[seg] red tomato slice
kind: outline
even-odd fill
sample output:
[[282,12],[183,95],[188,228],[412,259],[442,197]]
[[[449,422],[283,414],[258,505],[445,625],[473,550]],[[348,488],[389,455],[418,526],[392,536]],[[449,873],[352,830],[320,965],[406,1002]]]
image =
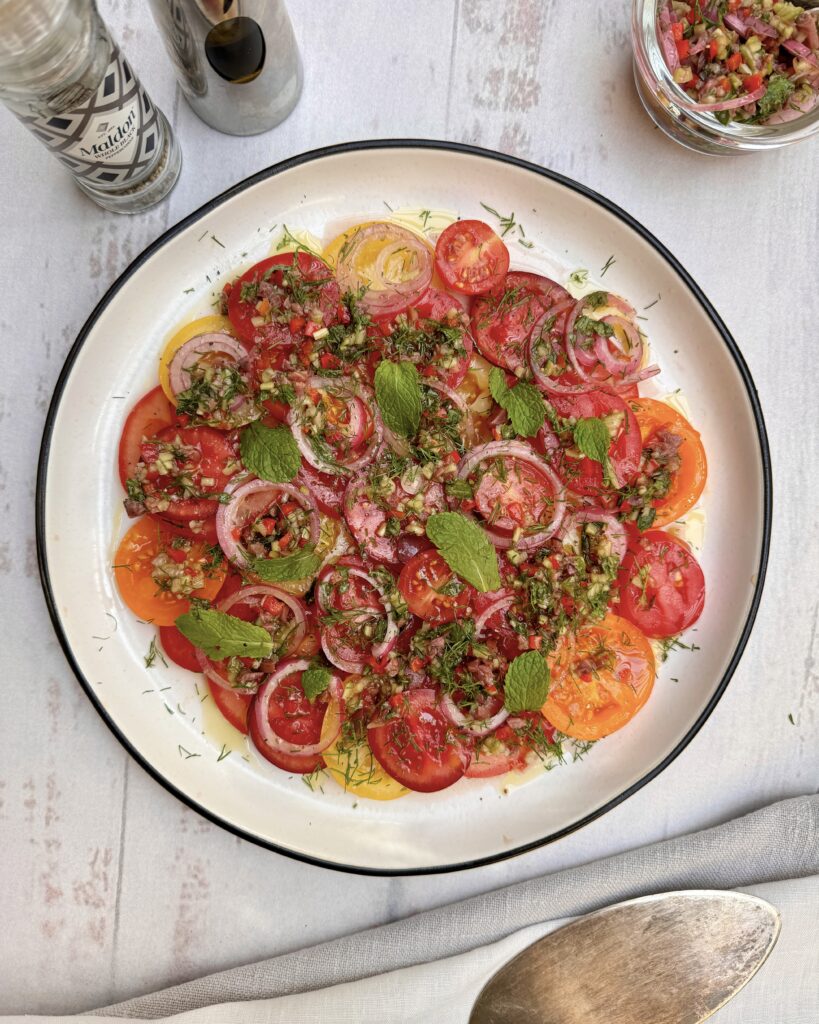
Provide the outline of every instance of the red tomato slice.
[[[436,549],[430,548],[415,555],[402,569],[398,581],[398,588],[412,613],[428,621],[439,623],[451,621],[468,609],[475,591],[470,585],[459,580]],[[458,593],[447,593],[451,586]]]
[[161,626],[159,630],[160,641],[163,651],[174,663],[192,672],[201,673],[201,668],[194,645],[174,626]]
[[514,728],[507,724],[502,725],[492,733],[490,749],[486,749],[483,743],[477,744],[465,773],[466,778],[487,778],[502,775],[512,771],[520,771],[527,767],[529,755],[535,748],[532,742],[532,730],[538,729],[548,744],[553,742],[555,730],[542,716],[539,712],[523,712],[515,715],[515,721],[523,721],[523,727]]
[[[303,336],[310,318],[306,313],[321,313],[322,323],[313,320],[317,327],[327,326],[335,322],[340,296],[339,289],[330,269],[323,261],[308,253],[302,251],[297,253],[282,253],[261,261],[242,274],[232,286],[228,301],[228,315],[240,338],[250,342],[267,338],[280,339],[282,323],[287,323],[292,336]],[[295,295],[288,285],[283,270],[288,267],[294,268],[302,282],[322,282],[319,286],[306,288],[306,299],[302,294]],[[266,321],[261,324],[253,324],[261,317]]]
[[[279,684],[268,705],[268,719],[270,727],[277,735],[288,742],[301,745],[314,744],[319,742],[327,704],[318,698],[313,704],[306,697],[301,684],[301,673],[294,673]],[[312,755],[288,754],[271,748],[260,734],[255,719],[255,715],[251,713],[248,718],[250,736],[259,753],[276,766],[290,772],[304,774],[312,772],[323,763],[320,754]]]
[[[395,486],[391,495],[378,502],[371,499],[367,492],[367,479],[361,477],[351,482],[346,492],[344,502],[344,515],[354,538],[367,556],[377,561],[394,564],[399,562],[399,542],[409,524],[423,523],[431,514],[445,510],[447,506],[442,485],[431,481],[422,489],[423,508],[418,512],[399,511],[414,497],[403,489],[399,477],[392,480]],[[400,532],[393,536],[379,535],[378,531],[389,521],[400,523]]]
[[548,278],[525,272],[511,272],[505,276],[502,289],[475,302],[472,312],[473,337],[480,352],[491,362],[512,372],[526,365],[526,346],[534,327],[547,311],[570,300],[569,293],[561,286]]
[[308,488],[320,511],[327,515],[337,518],[341,518],[344,497],[349,477],[324,473],[316,469],[303,460],[301,469],[297,478],[297,483],[302,484]]
[[368,726],[367,736],[373,755],[386,772],[409,789],[422,792],[438,791],[451,786],[463,776],[467,757],[438,706],[436,690],[421,688],[397,694],[390,698],[384,707],[382,723]]
[[248,735],[248,712],[254,695],[235,691],[229,691],[208,680],[208,684],[214,703],[226,720],[243,734]]
[[[624,486],[634,481],[639,472],[642,452],[642,443],[639,425],[630,407],[620,397],[599,390],[574,396],[553,396],[552,404],[560,416],[578,418],[606,418],[614,416],[620,418],[609,449],[609,457],[620,484]],[[566,481],[568,487],[577,494],[593,497],[600,497],[612,492],[611,488],[603,483],[603,469],[600,463],[585,457],[577,459],[561,454],[562,466],[555,467]]]
[[449,288],[470,295],[484,294],[498,287],[507,273],[509,266],[509,252],[501,238],[484,222],[476,220],[462,220],[449,225],[438,238],[435,251],[435,263],[439,274]]
[[[554,513],[554,490],[550,479],[533,464],[507,455],[495,460],[487,460],[483,467],[485,471],[478,484],[474,497],[477,510],[486,522],[495,529],[511,531],[518,527],[525,529],[540,523],[549,523]],[[499,467],[499,461],[503,466],[503,472]]]
[[[191,478],[191,488],[214,494],[224,491],[233,474],[225,471],[226,465],[235,460],[235,445],[224,432],[208,427],[174,427],[163,428],[155,437],[143,443],[141,449],[141,461],[145,464],[146,472],[143,485],[148,498],[146,502],[148,509],[165,519],[182,524],[215,516],[219,506],[218,498],[185,497],[176,481],[182,473]],[[157,467],[156,458],[165,446],[183,453],[181,457],[174,457],[172,466],[166,470]],[[166,499],[171,503],[164,510],[151,509],[151,499]]]
[[632,622],[648,637],[662,638],[676,635],[691,626],[700,616],[705,602],[705,584],[703,572],[688,546],[671,535],[659,530],[649,530],[636,541],[626,557],[620,572],[621,587],[618,614]]
[[160,387],[156,387],[141,398],[130,412],[126,420],[120,440],[118,455],[118,466],[121,483],[125,488],[127,479],[132,478],[140,457],[140,449],[143,440],[154,436],[176,420],[176,410]]

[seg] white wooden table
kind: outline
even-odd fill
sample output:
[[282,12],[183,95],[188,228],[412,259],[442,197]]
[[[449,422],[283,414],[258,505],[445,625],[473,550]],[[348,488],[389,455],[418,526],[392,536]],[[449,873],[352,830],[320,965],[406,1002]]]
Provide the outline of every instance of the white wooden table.
[[[4,141],[0,163],[0,334],[4,355],[0,403],[0,538],[0,604],[3,629],[0,745],[0,1012],[76,1012],[218,969],[312,943],[527,877],[712,824],[785,796],[816,790],[819,785],[819,440],[816,357],[819,298],[815,280],[819,245],[818,141],[766,156],[711,159],[687,153],[654,129],[638,103],[631,79],[627,2],[531,0],[293,1],[290,5],[306,64],[304,97],[288,121],[272,133],[244,140],[217,134],[198,121],[175,90],[171,71],[143,0],[100,0],[100,8],[153,97],[170,118],[185,152],[181,181],[167,202],[145,215],[129,219],[101,211],[82,196],[36,141],[0,109]],[[243,842],[195,815],[149,778],[128,756],[99,718],[67,667],[51,629],[37,578],[33,514],[35,467],[45,411],[65,354],[90,310],[135,255],[170,225],[236,181],[284,157],[328,143],[393,136],[447,138],[493,147],[548,165],[612,197],[667,243],[703,286],[736,336],[756,378],[771,437],[775,483],[775,522],[769,579],[756,628],[735,679],[704,729],[665,774],[603,819],[553,846],[492,867],[436,878],[376,879],[348,876],[294,862]]]

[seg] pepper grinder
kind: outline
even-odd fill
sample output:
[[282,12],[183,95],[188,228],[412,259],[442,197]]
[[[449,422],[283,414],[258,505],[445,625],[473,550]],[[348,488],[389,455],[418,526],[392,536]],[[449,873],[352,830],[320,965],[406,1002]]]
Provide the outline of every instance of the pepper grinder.
[[181,89],[194,112],[208,125],[222,132],[237,135],[251,135],[269,130],[285,119],[296,105],[302,89],[303,73],[299,51],[283,0],[150,0],[153,15],[175,69]]

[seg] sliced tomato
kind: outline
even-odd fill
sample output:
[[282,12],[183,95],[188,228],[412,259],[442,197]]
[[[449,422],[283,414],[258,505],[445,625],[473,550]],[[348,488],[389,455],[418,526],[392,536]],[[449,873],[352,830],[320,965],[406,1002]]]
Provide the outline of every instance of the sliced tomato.
[[302,459],[302,465],[297,478],[297,482],[306,486],[321,512],[328,516],[341,517],[343,510],[343,502],[348,480],[347,476],[339,476],[321,472]]
[[201,668],[194,645],[173,625],[160,627],[159,632],[161,646],[166,655],[176,664],[192,672],[201,673]]
[[143,440],[154,436],[164,428],[175,422],[176,416],[175,408],[165,395],[161,387],[155,387],[141,398],[128,415],[121,435],[118,452],[118,469],[122,486],[126,488],[126,481],[134,476],[135,469],[140,459],[140,451]]
[[211,517],[203,520],[191,520],[183,522],[175,522],[159,514],[149,514],[148,518],[157,523],[167,532],[173,535],[201,541],[211,546],[218,544],[218,538],[216,530],[215,517]]
[[[329,773],[342,787],[358,797],[379,800],[392,800],[406,795],[408,790],[388,775],[375,760],[366,738],[366,726],[363,720],[355,723],[355,727],[338,734],[335,740],[323,751],[322,758]],[[339,706],[334,702],[327,707],[322,729],[322,739],[338,731]],[[345,684],[367,683],[364,677],[349,676]]]
[[486,223],[476,220],[461,220],[449,225],[438,238],[435,251],[435,265],[439,274],[449,288],[470,295],[485,294],[500,286],[509,268],[509,252],[504,242]]
[[[219,506],[218,497],[186,496],[186,489],[217,495],[223,491],[238,468],[235,441],[223,432],[209,427],[181,427],[172,426],[164,429],[141,445],[141,465],[136,471],[147,496],[145,503],[147,509],[170,521],[183,524],[193,520],[202,520],[215,516]],[[157,462],[157,457],[169,452],[173,457],[167,466]],[[178,481],[183,476],[187,479],[184,487]]]
[[[295,672],[283,680],[277,687],[268,704],[268,723],[273,732],[289,743],[296,745],[316,744],[320,741],[323,722],[327,707],[326,701],[318,699],[311,703],[305,694],[301,682],[301,672]],[[248,719],[250,737],[260,754],[272,763],[283,770],[299,774],[308,774],[323,764],[321,754],[289,754],[273,748],[267,744],[259,730],[255,715],[251,709]],[[252,699],[258,700],[258,695]]]
[[534,464],[511,456],[499,456],[480,465],[483,472],[475,490],[474,499],[477,510],[484,520],[496,530],[511,531],[519,527],[525,529],[549,522],[553,516],[556,495],[551,479]]
[[420,688],[393,695],[383,707],[378,721],[368,727],[367,736],[373,755],[388,775],[409,789],[422,792],[438,791],[451,786],[463,776],[468,758],[439,707],[436,690]]
[[[632,410],[620,397],[601,391],[571,396],[553,396],[552,404],[560,416],[578,419],[599,418],[604,420],[612,436],[609,449],[610,462],[620,488],[634,482],[639,472],[642,446],[639,426]],[[560,465],[554,465],[572,491],[583,496],[602,497],[612,492],[611,480],[604,483],[603,468],[599,462],[586,457],[577,458],[562,452]]]
[[662,638],[676,635],[688,628],[699,618],[705,602],[705,582],[702,570],[690,549],[684,542],[662,531],[648,530],[634,542],[620,569],[620,593],[619,614],[635,624],[647,637]]
[[566,289],[550,279],[528,272],[512,272],[507,274],[501,288],[494,293],[478,299],[474,304],[471,315],[473,336],[478,349],[492,363],[513,372],[526,366],[526,346],[533,329],[548,310],[562,310],[570,296]]
[[174,546],[174,535],[166,531],[149,517],[143,517],[131,526],[118,546],[113,565],[116,583],[123,601],[136,616],[157,626],[172,626],[177,617],[190,610],[189,596],[211,601],[219,591],[227,571],[224,562],[216,567],[204,541],[191,541],[189,547]]
[[653,501],[652,505],[656,510],[654,526],[661,527],[680,519],[696,504],[703,491],[707,477],[707,461],[704,447],[699,434],[688,420],[666,403],[648,398],[636,398],[627,403],[635,415],[640,431],[644,455],[647,448],[662,442],[664,435],[680,439],[677,454],[681,465],[671,476],[671,482],[667,495]]
[[[474,346],[469,327],[469,317],[462,303],[457,297],[431,286],[418,302],[405,313],[407,321],[412,327],[422,331],[437,343],[433,351],[418,362],[418,368],[424,376],[438,378],[450,388],[457,388],[464,379],[470,367]],[[390,334],[395,329],[395,317],[383,318],[379,326],[382,337],[378,347],[378,357],[382,354],[385,347],[389,353]],[[461,328],[460,342],[456,346],[440,333],[440,324],[447,328]],[[408,357],[406,353],[399,351],[395,357],[399,359]]]
[[398,581],[398,588],[412,613],[427,621],[439,623],[448,622],[465,613],[469,607],[475,591],[470,585],[458,579],[439,552],[434,547],[417,553],[402,569]]
[[467,778],[487,778],[525,769],[530,761],[530,755],[541,747],[553,743],[555,728],[545,720],[539,712],[521,712],[514,716],[515,726],[505,723],[495,730],[488,739],[476,744],[465,774]]
[[253,694],[230,691],[208,680],[208,684],[214,703],[225,719],[235,728],[247,736],[249,730],[248,723],[248,712],[253,699]]
[[[251,342],[267,338],[280,339],[282,323],[287,325],[292,336],[303,336],[311,319],[308,313],[316,313],[316,319],[311,321],[319,328],[334,323],[340,299],[339,289],[330,269],[324,262],[311,254],[302,251],[297,253],[282,253],[261,261],[242,274],[232,286],[228,301],[228,315],[239,337]],[[291,268],[301,286],[295,293],[288,283],[286,268]]]
[[[417,511],[418,495],[409,494],[403,487],[399,478],[393,479],[393,492],[383,499],[375,500],[369,496],[367,477],[359,477],[351,482],[346,491],[343,508],[347,523],[357,542],[368,557],[377,561],[394,564],[399,562],[399,542],[408,525],[417,526],[424,523],[431,514],[445,510],[447,506],[442,486],[435,482],[428,482],[419,493],[424,504]],[[388,522],[397,528],[390,536],[383,531]],[[409,509],[406,504],[411,501],[415,503]]]
[[654,656],[648,640],[632,623],[618,616],[608,614],[602,623],[582,626],[575,634],[565,636],[550,659],[552,676],[549,696],[542,710],[544,717],[558,730],[573,738],[586,741],[599,739],[625,726],[644,705],[652,691],[655,675]]

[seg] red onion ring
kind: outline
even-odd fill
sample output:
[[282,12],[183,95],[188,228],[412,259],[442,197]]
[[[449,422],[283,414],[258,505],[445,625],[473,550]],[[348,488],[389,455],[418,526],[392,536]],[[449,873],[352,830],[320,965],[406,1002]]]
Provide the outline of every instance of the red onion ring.
[[[296,627],[289,643],[291,650],[296,650],[305,638],[307,628],[305,607],[299,599],[270,585],[261,584],[256,586],[243,587],[216,605],[218,610],[227,613],[238,603],[243,603],[249,599],[258,598],[259,605],[264,597],[273,597],[288,607],[293,613]],[[196,655],[204,674],[217,685],[230,692],[239,692],[213,668],[213,662],[197,647]],[[270,670],[270,663],[262,663],[265,667],[261,675]]]
[[[259,689],[251,708],[257,730],[266,746],[282,754],[312,756],[322,753],[333,743],[339,734],[343,715],[339,713],[337,727],[319,741],[312,744],[299,745],[285,740],[274,731],[269,722],[269,705],[272,697],[283,680],[297,673],[303,672],[312,665],[308,659],[289,659],[279,665],[276,671],[268,677]],[[331,697],[338,702],[341,711],[344,707],[342,681],[338,675],[333,674],[330,679],[329,690]]]
[[[336,272],[338,283],[342,293],[349,291],[355,293],[363,284],[367,289],[360,304],[371,314],[385,316],[400,312],[419,300],[429,287],[433,271],[433,255],[427,244],[411,231],[396,224],[380,222],[359,229],[343,248],[343,258],[339,260]],[[409,257],[417,262],[416,274],[412,279],[395,283],[387,278],[386,262],[396,254],[397,249],[409,251]],[[375,262],[375,281],[364,280],[355,267],[356,257],[361,247],[373,241],[385,242]]]
[[230,335],[221,333],[209,333],[195,336],[180,347],[175,353],[169,366],[169,377],[171,390],[175,396],[187,390],[191,384],[190,366],[197,362],[202,356],[214,353],[223,353],[231,357],[236,364],[243,364],[247,358],[247,351],[241,343]]
[[778,38],[778,31],[770,25],[754,15],[745,15],[745,23],[748,28],[752,30],[755,34],[764,38]]
[[[584,382],[576,383],[566,383],[561,381],[559,377],[553,378],[545,373],[538,359],[536,352],[537,343],[541,336],[543,325],[553,314],[547,310],[540,319],[533,329],[528,342],[528,355],[529,363],[537,383],[543,390],[552,394],[563,395],[572,395],[586,393],[594,388],[593,384]],[[563,347],[565,352],[565,341]]]
[[[594,352],[598,359],[606,368],[612,376],[624,377],[636,371],[639,367],[643,353],[643,346],[638,330],[634,324],[621,317],[615,316],[605,316],[601,321],[613,327],[620,327],[626,335],[631,349],[631,355],[627,354],[616,332],[609,337],[598,336],[595,343]],[[622,360],[610,350],[612,346],[624,356]]]
[[492,718],[484,719],[469,718],[461,711],[449,693],[443,693],[440,702],[441,710],[450,723],[457,728],[461,729],[474,735],[485,735],[497,729],[509,716],[509,711],[505,708],[501,708]]
[[457,476],[461,479],[466,479],[475,467],[481,462],[489,458],[504,456],[531,464],[548,479],[554,490],[554,510],[551,520],[542,529],[520,538],[517,542],[513,542],[512,537],[497,532],[484,523],[484,529],[496,547],[503,550],[515,547],[519,550],[528,550],[539,546],[556,533],[563,519],[565,511],[565,500],[561,495],[564,489],[564,484],[550,466],[525,443],[518,441],[493,441],[476,447],[466,454],[459,464]]
[[[642,361],[644,349],[641,333],[631,321],[636,311],[624,300],[607,292],[607,304],[619,309],[624,315],[610,314],[601,318],[601,322],[621,326],[627,333],[634,352],[628,362],[622,363],[609,350],[609,342],[623,350],[615,334],[609,337],[596,336],[594,344],[594,369],[590,371],[582,363],[588,364],[588,356],[577,343],[577,337],[573,340],[575,323],[585,306],[585,299],[581,298],[575,305],[566,322],[564,335],[567,354],[575,372],[588,386],[617,391],[659,373],[660,367],[653,365],[641,370],[637,369]],[[596,372],[599,368],[607,371],[605,377]]]
[[[386,616],[387,624],[384,639],[372,647],[373,657],[380,662],[390,653],[398,639],[399,629],[387,594],[383,586],[372,576],[356,566],[344,566],[347,573],[363,580],[377,593],[384,609],[376,609],[371,606],[359,609],[353,609],[350,617],[352,622],[357,618],[370,618]],[[321,628],[321,646],[327,658],[337,667],[349,672],[358,673],[365,667],[365,662],[353,662],[342,658],[330,649],[331,645],[325,642],[325,629]],[[319,608],[326,611],[322,586],[316,588],[316,602]],[[320,583],[329,578],[333,574],[334,566],[328,566],[326,571],[322,571]]]
[[311,496],[305,496],[301,490],[289,484],[279,484],[257,479],[252,479],[232,489],[228,487],[231,497],[230,502],[219,506],[216,516],[216,531],[220,546],[228,559],[240,568],[248,565],[248,559],[233,531],[240,528],[248,521],[249,517],[241,518],[244,503],[249,497],[270,492],[271,497],[270,501],[260,503],[259,511],[267,510],[277,497],[284,496],[294,501],[310,514],[310,534],[308,543],[314,546],[318,543],[321,525],[320,516]]
[[[351,410],[351,426],[355,428],[355,433],[363,434],[367,413],[371,417],[373,424],[373,433],[369,441],[366,451],[356,458],[349,460],[342,466],[326,461],[315,452],[300,424],[297,409],[292,407],[288,414],[288,422],[302,457],[315,469],[335,476],[342,475],[349,475],[372,461],[381,445],[385,430],[375,399],[370,389],[360,384],[352,384],[343,379],[312,377],[305,384],[305,389],[314,389],[341,388],[346,394]],[[361,415],[364,422],[359,426],[353,419],[353,409],[357,409],[356,416]]]
[[507,595],[499,598],[487,606],[475,620],[475,626],[474,639],[478,640],[489,620],[497,613],[505,611],[515,603],[516,599],[515,595]]
[[612,553],[622,562],[627,550],[627,534],[624,526],[613,513],[607,512],[601,509],[589,508],[581,508],[571,513],[566,517],[560,532],[560,540],[564,541],[576,526],[586,523],[603,523],[607,528],[608,536],[612,549]]

